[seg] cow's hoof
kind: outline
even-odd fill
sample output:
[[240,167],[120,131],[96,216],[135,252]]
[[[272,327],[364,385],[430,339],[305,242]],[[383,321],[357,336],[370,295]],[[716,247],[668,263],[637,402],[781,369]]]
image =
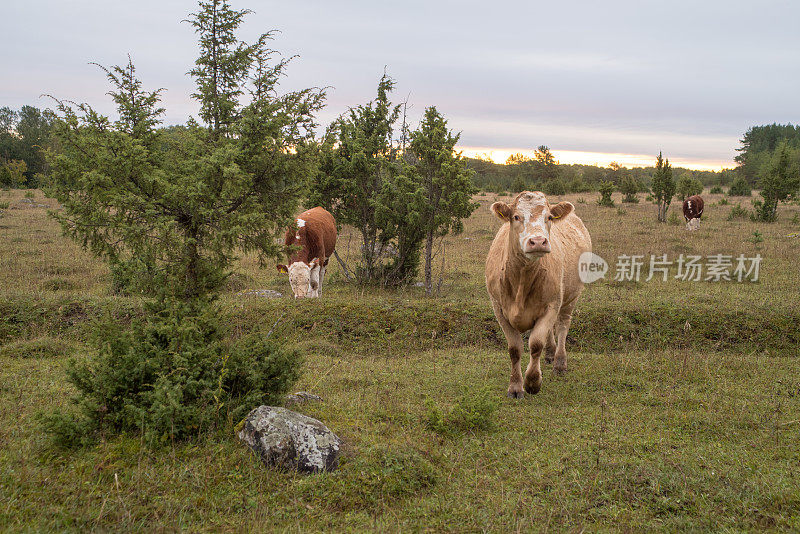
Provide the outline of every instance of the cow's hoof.
[[520,399],[524,398],[524,394],[525,395],[523,391],[513,391],[509,390],[507,393],[507,397],[511,399]]
[[556,362],[553,367],[553,371],[555,375],[560,375],[558,376],[564,375],[567,371],[567,367],[566,363],[560,363]]
[[537,394],[540,390],[542,383],[541,375],[537,380],[532,380],[526,379],[524,386],[525,391],[530,394]]
[[550,355],[546,354],[544,359],[545,363],[549,364],[553,363],[554,357]]

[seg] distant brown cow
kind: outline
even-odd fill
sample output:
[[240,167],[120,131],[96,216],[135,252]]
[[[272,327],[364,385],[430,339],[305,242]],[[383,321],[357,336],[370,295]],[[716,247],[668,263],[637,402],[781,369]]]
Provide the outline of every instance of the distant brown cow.
[[687,198],[683,203],[683,213],[687,223],[687,229],[691,230],[695,230],[699,229],[700,221],[704,208],[704,202],[701,196],[697,195],[694,195]]
[[322,207],[316,207],[299,214],[295,221],[295,226],[288,228],[285,237],[285,243],[287,250],[288,266],[280,264],[276,267],[279,272],[288,273],[291,287],[295,298],[314,297],[319,297],[328,261],[335,248],[337,237],[336,225],[333,216]]
[[[579,274],[578,261],[582,253],[591,251],[591,238],[581,219],[575,215],[573,204],[565,201],[551,206],[543,193],[526,191],[518,194],[511,204],[496,201],[490,208],[505,223],[499,230],[492,244],[487,258],[485,274],[487,287],[494,312],[507,340],[511,364],[511,376],[507,396],[522,399],[525,391],[535,395],[540,389],[542,381],[540,359],[542,349],[546,347],[546,359],[549,363],[555,357],[554,372],[563,372],[567,368],[565,342],[573,311],[583,287]],[[530,360],[523,379],[520,364],[522,349],[522,334],[529,331]]]

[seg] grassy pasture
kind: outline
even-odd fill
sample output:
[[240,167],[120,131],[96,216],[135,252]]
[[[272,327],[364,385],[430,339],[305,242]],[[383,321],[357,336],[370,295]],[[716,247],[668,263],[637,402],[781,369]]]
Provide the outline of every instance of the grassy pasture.
[[[614,265],[619,254],[669,254],[762,254],[759,283],[659,281],[633,283],[597,282],[586,287],[569,336],[569,373],[557,378],[545,366],[542,392],[518,402],[504,399],[509,371],[504,339],[492,316],[483,282],[483,262],[499,223],[487,209],[497,195],[479,195],[481,205],[461,235],[447,238],[435,263],[442,286],[433,299],[414,287],[396,291],[350,286],[332,261],[321,301],[266,300],[237,293],[251,288],[289,292],[287,281],[272,268],[259,269],[253,257],[242,258],[221,306],[233,334],[271,330],[298,346],[305,356],[305,371],[297,388],[320,394],[325,402],[304,404],[298,410],[324,421],[347,442],[341,467],[336,473],[309,477],[266,470],[224,429],[202,441],[153,450],[143,448],[137,436],[110,436],[95,448],[72,451],[54,450],[36,428],[35,413],[67,404],[71,390],[63,378],[67,359],[91,357],[86,343],[93,318],[109,313],[123,323],[140,311],[139,299],[112,295],[106,266],[63,237],[40,203],[57,208],[37,191],[31,204],[16,191],[0,193],[0,252],[0,524],[3,530],[308,531],[683,531],[800,530],[800,304],[798,205],[780,206],[777,224],[726,219],[739,198],[720,206],[721,195],[708,195],[701,230],[689,234],[683,225],[657,224],[652,203],[620,204],[621,209],[598,207],[595,194],[568,195],[592,234],[595,252]],[[471,407],[487,395],[496,405],[489,429],[437,432],[427,425],[433,411],[447,412],[461,403]],[[347,262],[355,261],[357,237],[345,229],[337,247]]]

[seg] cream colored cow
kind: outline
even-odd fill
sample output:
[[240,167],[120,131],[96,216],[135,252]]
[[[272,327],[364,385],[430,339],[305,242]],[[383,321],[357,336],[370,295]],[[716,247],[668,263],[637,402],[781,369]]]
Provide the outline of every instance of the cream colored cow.
[[[565,343],[573,311],[584,285],[579,278],[578,261],[581,254],[591,250],[591,238],[581,219],[574,212],[574,206],[567,201],[551,206],[543,193],[526,191],[517,195],[511,204],[496,201],[490,208],[504,222],[493,241],[487,258],[485,274],[487,287],[494,312],[507,340],[511,364],[511,374],[508,397],[522,398],[525,391],[532,394],[539,392],[542,382],[540,359],[542,349],[546,347],[546,361],[554,361],[554,371],[563,372],[567,369]],[[520,362],[522,351],[522,334],[529,332],[530,360],[523,379]]]

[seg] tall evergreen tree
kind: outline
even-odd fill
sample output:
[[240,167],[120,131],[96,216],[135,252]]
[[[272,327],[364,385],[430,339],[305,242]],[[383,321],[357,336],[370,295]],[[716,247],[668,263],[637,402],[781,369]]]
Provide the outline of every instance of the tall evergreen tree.
[[773,154],[782,141],[786,141],[791,149],[800,149],[800,126],[789,124],[773,124],[769,125],[755,126],[748,129],[741,140],[741,146],[735,150],[741,153],[734,158],[739,165],[737,172],[752,186],[756,185],[761,170],[768,164]]
[[658,206],[658,222],[666,222],[666,214],[676,190],[676,185],[673,177],[672,168],[667,158],[665,161],[660,152],[657,158],[655,172],[653,176],[651,188],[653,195]]
[[203,126],[191,119],[186,127],[161,128],[160,90],[144,90],[130,58],[127,65],[105,69],[119,118],[109,119],[86,104],[74,105],[59,101],[54,133],[61,150],[49,152],[53,181],[47,192],[59,201],[63,209],[53,213],[65,232],[117,268],[123,267],[159,297],[148,301],[148,315],[125,335],[108,328],[98,329],[98,359],[69,372],[80,394],[81,417],[68,424],[61,416],[49,419],[49,428],[64,438],[102,428],[140,430],[157,441],[198,434],[200,428],[276,398],[296,377],[296,357],[260,339],[223,344],[213,302],[237,251],[255,251],[262,259],[282,252],[277,241],[296,210],[305,182],[315,163],[314,114],[323,106],[324,92],[308,89],[280,94],[278,83],[287,61],[267,62],[273,52],[265,46],[270,34],[263,34],[253,46],[237,41],[234,34],[247,11],[232,11],[225,1],[200,2],[200,10],[189,18],[199,34],[200,56],[195,71]]
[[779,202],[790,200],[796,196],[800,187],[800,169],[797,161],[792,158],[793,154],[788,142],[785,138],[777,146],[774,153],[761,172],[761,177],[758,184],[761,189],[762,200],[755,202],[756,218],[761,221],[772,222],[777,219],[777,206]]
[[309,202],[313,205],[320,205],[331,211],[338,223],[351,225],[360,232],[362,239],[362,260],[356,272],[361,281],[378,281],[385,275],[382,260],[386,255],[390,242],[398,234],[386,225],[387,221],[378,219],[379,200],[385,187],[396,179],[400,172],[399,151],[393,142],[393,133],[400,114],[400,105],[393,105],[388,97],[396,85],[392,78],[384,74],[378,83],[376,99],[352,109],[333,123],[327,133],[317,179],[310,187]]
[[418,206],[425,235],[425,286],[428,293],[432,292],[432,261],[434,238],[445,235],[451,231],[458,233],[463,229],[462,219],[469,217],[479,205],[470,199],[476,190],[471,181],[472,171],[468,170],[462,157],[454,151],[461,134],[454,134],[447,129],[447,122],[434,107],[428,107],[418,130],[412,133],[410,148],[416,159],[415,171],[421,188],[423,202]]

